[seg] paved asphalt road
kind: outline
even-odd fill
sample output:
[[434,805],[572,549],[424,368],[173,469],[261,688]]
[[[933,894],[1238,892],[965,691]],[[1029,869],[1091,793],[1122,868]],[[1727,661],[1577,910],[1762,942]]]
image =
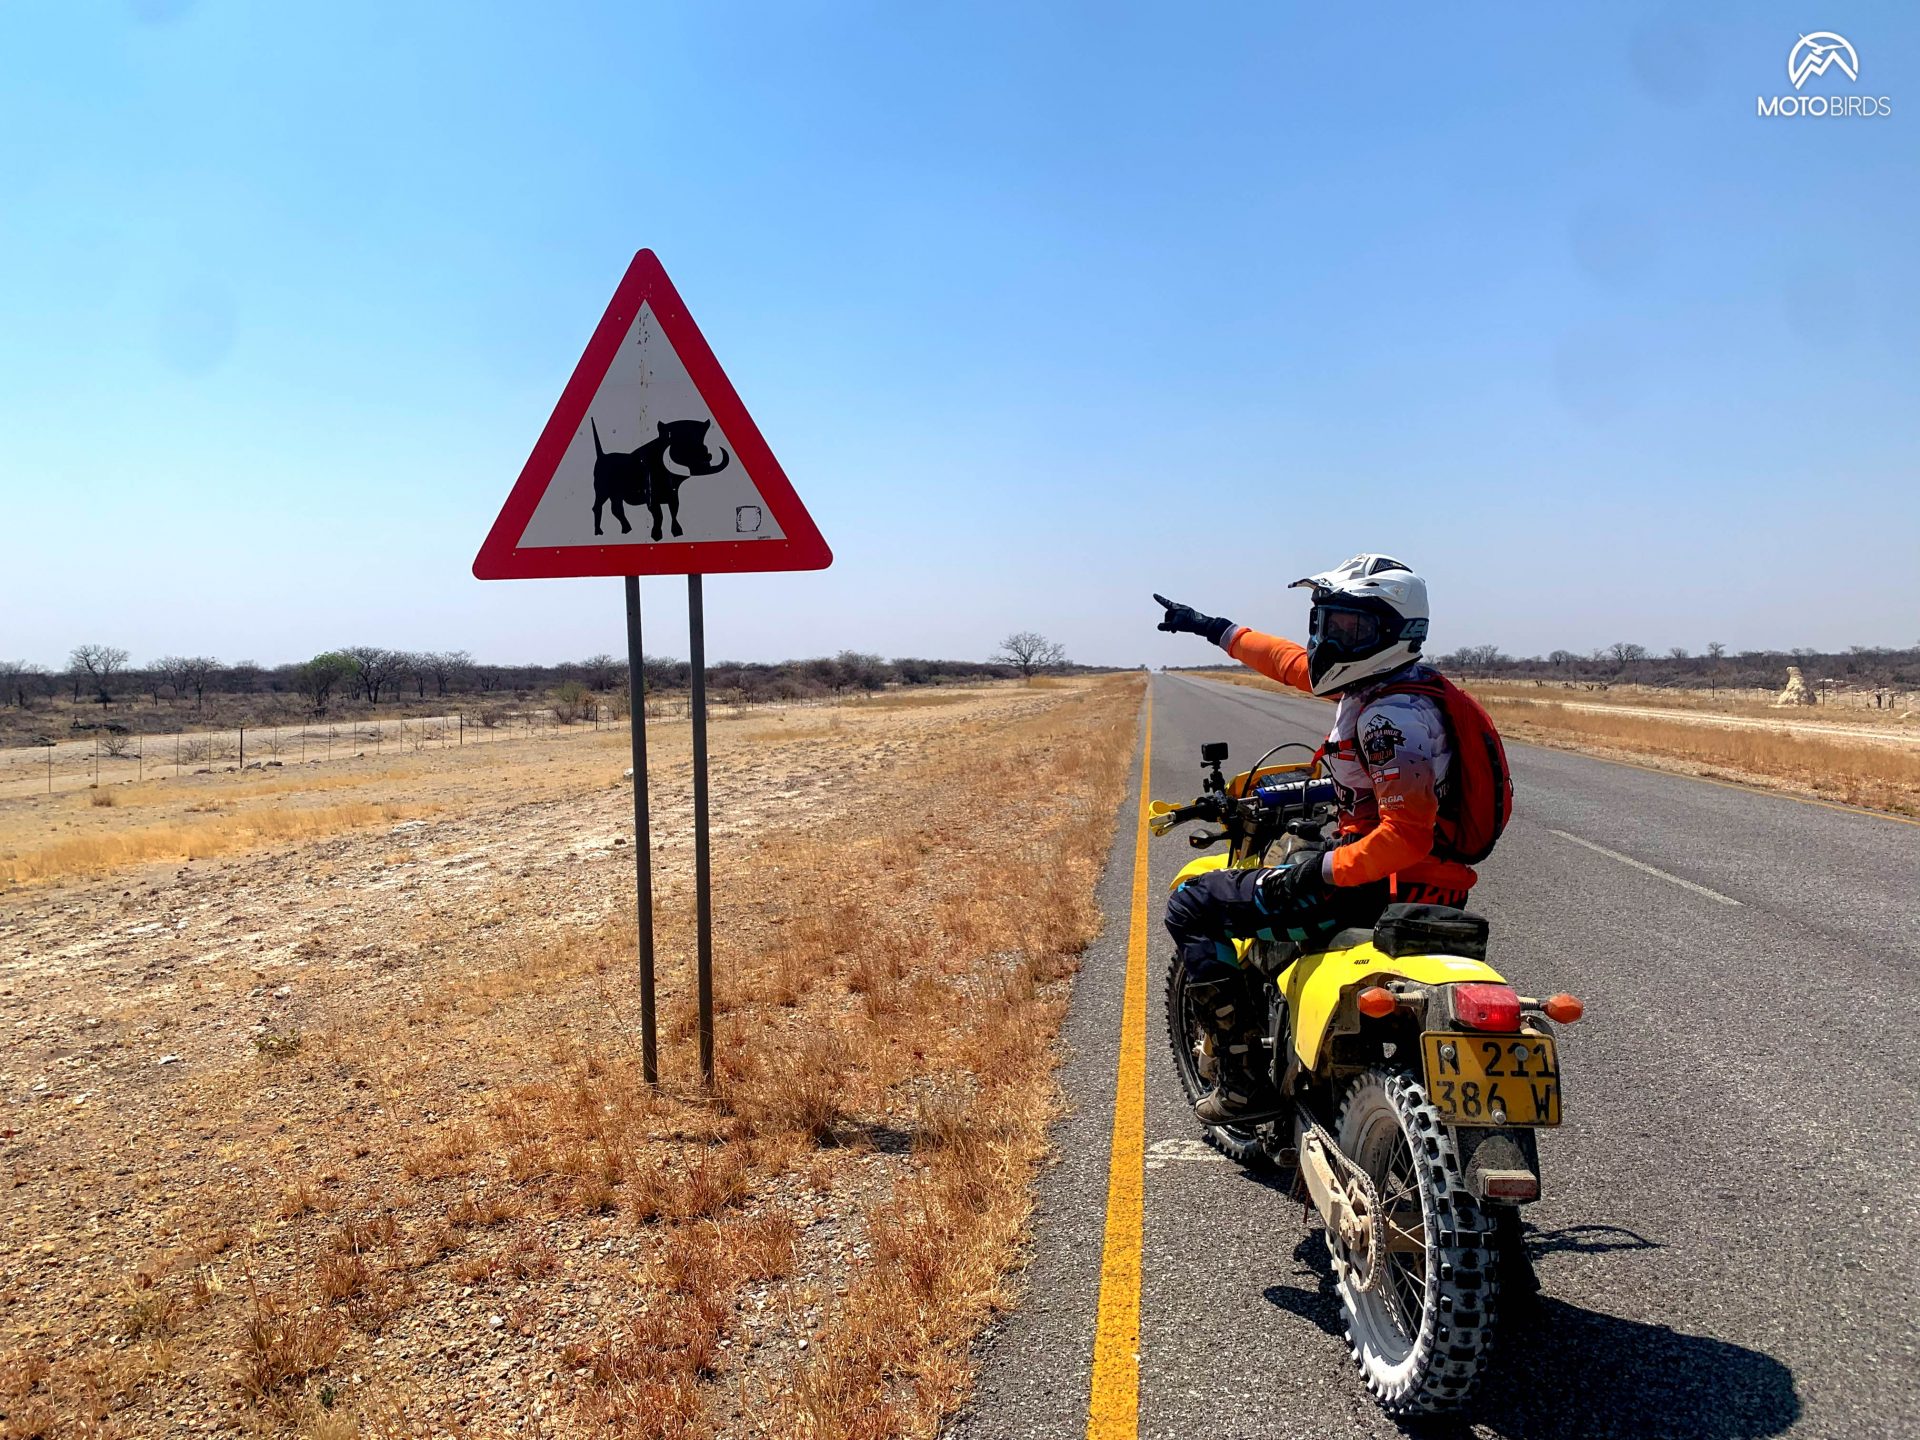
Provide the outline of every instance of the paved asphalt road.
[[[1150,844],[1144,1227],[1138,1434],[1151,1437],[1550,1436],[1700,1437],[1920,1437],[1920,920],[1920,827],[1537,748],[1514,746],[1518,814],[1475,894],[1495,925],[1493,958],[1525,991],[1578,993],[1589,1014],[1561,1038],[1567,1123],[1543,1137],[1544,1198],[1527,1211],[1543,1297],[1530,1320],[1507,1330],[1482,1397],[1462,1420],[1402,1430],[1374,1409],[1344,1351],[1323,1242],[1295,1202],[1201,1146],[1171,1065],[1160,994],[1168,947],[1158,921],[1168,879],[1192,854],[1181,832]],[[1110,923],[1081,975],[1067,1026],[1059,1164],[1043,1178],[1026,1300],[983,1345],[976,1402],[950,1429],[961,1440],[1086,1436],[1098,1310],[1138,796],[1125,811],[1102,893]],[[1226,739],[1242,766],[1277,739],[1318,737],[1329,713],[1320,703],[1166,674],[1153,678],[1151,795],[1181,801],[1198,792],[1200,743]]]

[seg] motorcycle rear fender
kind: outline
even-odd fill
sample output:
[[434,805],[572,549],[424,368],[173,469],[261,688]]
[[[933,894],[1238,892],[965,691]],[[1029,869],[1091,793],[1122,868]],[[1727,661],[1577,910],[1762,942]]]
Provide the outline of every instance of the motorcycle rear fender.
[[1342,997],[1370,982],[1398,979],[1431,986],[1477,981],[1505,984],[1504,977],[1483,961],[1450,955],[1388,956],[1371,942],[1302,956],[1283,971],[1276,982],[1286,996],[1293,1021],[1294,1050],[1301,1066],[1310,1073],[1317,1067],[1331,1026],[1340,1011]]

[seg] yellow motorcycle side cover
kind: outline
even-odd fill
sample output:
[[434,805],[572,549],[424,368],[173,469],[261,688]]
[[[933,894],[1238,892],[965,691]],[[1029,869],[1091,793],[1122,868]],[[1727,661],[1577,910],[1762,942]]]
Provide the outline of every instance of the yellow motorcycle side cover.
[[[1389,956],[1368,942],[1350,947],[1306,954],[1289,965],[1275,981],[1289,1002],[1296,1053],[1302,1066],[1311,1071],[1317,1064],[1328,1026],[1337,1010],[1342,995],[1373,980],[1399,978],[1425,985],[1477,982],[1505,983],[1504,977],[1485,962],[1464,957],[1441,955]],[[1170,890],[1201,874],[1228,867],[1226,854],[1197,857],[1179,872]],[[1236,940],[1233,947],[1243,962],[1255,940]],[[1253,858],[1237,868],[1259,868],[1260,861]]]

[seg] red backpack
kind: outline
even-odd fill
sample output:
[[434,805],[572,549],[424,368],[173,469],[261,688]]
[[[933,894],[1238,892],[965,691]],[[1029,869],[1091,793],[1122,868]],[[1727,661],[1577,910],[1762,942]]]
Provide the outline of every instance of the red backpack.
[[1435,853],[1442,858],[1476,866],[1490,854],[1512,815],[1513,785],[1503,743],[1489,715],[1476,700],[1444,676],[1431,672],[1427,678],[1402,680],[1385,686],[1377,693],[1424,695],[1437,703],[1443,715],[1454,760],[1436,829]]

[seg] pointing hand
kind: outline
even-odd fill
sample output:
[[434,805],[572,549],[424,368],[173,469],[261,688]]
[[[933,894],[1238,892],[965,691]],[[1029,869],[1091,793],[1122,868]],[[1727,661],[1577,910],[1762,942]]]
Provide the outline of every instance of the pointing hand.
[[1233,622],[1224,618],[1205,615],[1186,605],[1172,601],[1156,593],[1152,598],[1164,607],[1165,613],[1156,628],[1160,631],[1178,633],[1191,633],[1203,636],[1217,645],[1221,638],[1232,626]]

